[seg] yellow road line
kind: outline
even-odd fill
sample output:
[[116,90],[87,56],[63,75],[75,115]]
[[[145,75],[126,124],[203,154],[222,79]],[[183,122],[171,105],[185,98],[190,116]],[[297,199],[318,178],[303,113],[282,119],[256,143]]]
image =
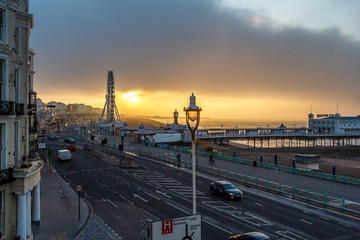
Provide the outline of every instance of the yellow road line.
[[319,217],[325,220],[330,220],[328,218],[321,216]]

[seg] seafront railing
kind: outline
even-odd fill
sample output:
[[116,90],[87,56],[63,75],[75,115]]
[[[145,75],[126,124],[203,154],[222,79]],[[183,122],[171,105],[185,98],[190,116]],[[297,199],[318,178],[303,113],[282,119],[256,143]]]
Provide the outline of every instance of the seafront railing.
[[[304,189],[296,187],[251,176],[211,166],[201,164],[197,164],[197,171],[200,172],[209,174],[231,180],[249,187],[260,189],[290,198],[300,200],[311,204],[325,207],[344,212],[358,216],[360,215],[360,203],[358,202],[346,200],[347,199],[332,196],[325,193],[319,193],[308,189]],[[191,169],[191,162],[186,160],[181,160],[180,164],[174,156],[159,154],[148,152],[141,152],[140,155],[146,157],[167,163],[179,167]]]
[[[258,160],[252,159],[241,158],[222,154],[213,154],[214,158],[222,160],[244,164],[270,169],[296,174],[332,181],[360,186],[360,179],[354,177],[346,176],[346,174],[339,175],[326,173],[325,171],[320,171],[322,172],[312,170],[307,168],[300,168],[285,166],[279,164],[275,164],[267,162],[262,162]],[[159,144],[158,147],[174,151],[181,152],[189,153],[191,148],[185,147],[171,146],[164,144]],[[211,153],[200,151],[196,151],[196,155],[202,156],[209,157]]]

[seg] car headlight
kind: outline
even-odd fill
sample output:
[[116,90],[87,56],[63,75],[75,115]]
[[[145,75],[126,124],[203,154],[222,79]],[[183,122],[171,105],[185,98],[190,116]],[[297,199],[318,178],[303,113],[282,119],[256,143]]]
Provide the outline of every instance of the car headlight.
[[227,193],[230,195],[235,195],[232,193]]

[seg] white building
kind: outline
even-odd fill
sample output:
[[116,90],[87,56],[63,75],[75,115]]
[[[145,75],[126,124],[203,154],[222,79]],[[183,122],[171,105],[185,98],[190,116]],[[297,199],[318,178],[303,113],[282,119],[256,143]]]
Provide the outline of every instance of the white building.
[[36,93],[32,90],[33,78],[33,59],[34,53],[29,47],[29,37],[33,24],[33,16],[28,13],[29,5],[27,0],[0,0],[0,231],[3,239],[33,239],[33,235],[31,231],[31,225],[35,222],[40,222],[40,170],[43,166],[43,162],[29,156],[29,144],[30,128],[33,127],[34,119],[29,113],[34,111],[34,104]]
[[360,133],[360,116],[350,117],[341,117],[340,113],[332,114],[317,114],[317,118],[314,118],[314,114],[310,113],[308,116],[308,125],[309,131],[314,133],[342,134],[349,134]]

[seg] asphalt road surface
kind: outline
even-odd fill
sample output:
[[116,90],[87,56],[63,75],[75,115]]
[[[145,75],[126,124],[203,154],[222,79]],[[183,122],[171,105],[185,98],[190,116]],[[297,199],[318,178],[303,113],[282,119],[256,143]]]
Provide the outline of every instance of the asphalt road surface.
[[[140,167],[122,169],[113,164],[110,159],[97,159],[88,154],[81,151],[73,152],[73,160],[66,162],[57,162],[53,153],[52,163],[60,175],[73,187],[77,184],[82,184],[84,188],[81,196],[88,199],[94,209],[95,214],[105,221],[115,232],[125,239],[140,239],[140,223],[142,219],[160,220],[192,215],[192,191],[191,172],[183,169],[156,162],[150,159],[135,158],[135,163]],[[358,219],[327,210],[286,199],[267,193],[244,187],[238,186],[244,193],[244,199],[240,201],[230,201],[210,193],[209,186],[210,182],[217,179],[205,175],[197,174],[197,212],[202,215],[201,230],[202,240],[216,240],[225,239],[234,234],[253,231],[259,231],[265,233],[275,239],[360,239],[360,223]],[[53,150],[67,147],[59,145],[52,145]]]

